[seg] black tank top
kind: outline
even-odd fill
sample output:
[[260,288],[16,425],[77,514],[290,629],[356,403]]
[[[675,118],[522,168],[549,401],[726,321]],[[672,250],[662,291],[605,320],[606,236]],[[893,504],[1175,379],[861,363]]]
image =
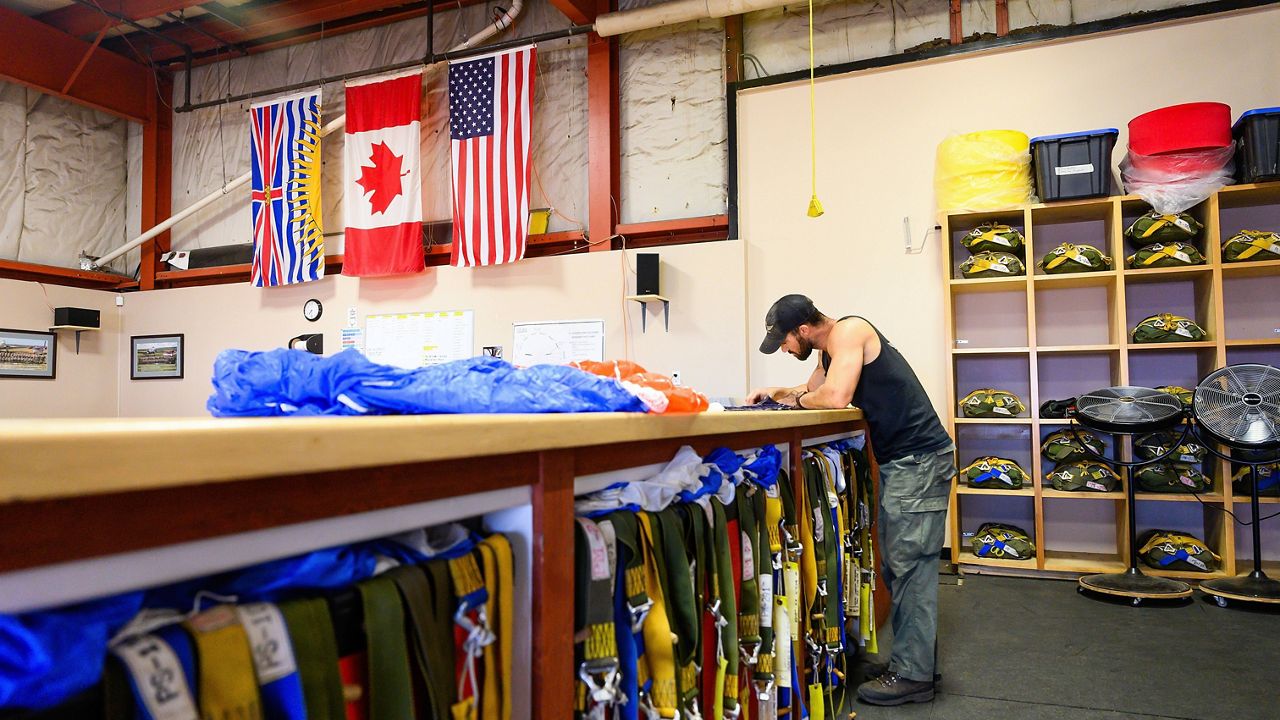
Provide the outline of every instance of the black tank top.
[[[859,380],[852,399],[853,404],[863,410],[869,427],[873,450],[878,462],[885,463],[913,454],[940,450],[951,442],[919,380],[901,353],[872,325],[881,343],[881,351],[876,359],[863,365]],[[824,351],[820,359],[824,372],[829,371],[831,356]],[[866,319],[858,316],[844,316],[840,321],[851,318]]]

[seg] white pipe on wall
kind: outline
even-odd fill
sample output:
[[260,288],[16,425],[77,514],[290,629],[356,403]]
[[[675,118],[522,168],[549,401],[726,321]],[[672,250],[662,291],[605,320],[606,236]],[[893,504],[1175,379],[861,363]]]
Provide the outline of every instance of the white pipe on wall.
[[783,6],[788,3],[784,0],[673,0],[655,5],[603,14],[596,18],[594,31],[601,36],[606,37],[708,18],[720,18]]
[[504,15],[470,38],[455,47],[451,48],[450,52],[454,52],[472,48],[512,25],[516,17],[522,11],[523,0],[514,0],[510,9],[506,11]]
[[[95,267],[104,267],[110,262],[162,233],[240,186],[250,181],[252,172],[246,172],[155,226],[151,228],[119,248],[92,261]],[[344,113],[327,124],[320,130],[320,136],[324,137],[345,125],[346,117]]]

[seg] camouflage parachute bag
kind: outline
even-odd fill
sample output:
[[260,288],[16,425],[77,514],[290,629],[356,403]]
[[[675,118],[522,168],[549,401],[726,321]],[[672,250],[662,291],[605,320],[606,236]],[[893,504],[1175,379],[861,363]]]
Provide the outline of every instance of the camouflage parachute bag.
[[1133,475],[1142,491],[1161,493],[1203,493],[1209,489],[1209,480],[1200,470],[1189,464],[1173,462],[1158,462],[1138,467]]
[[1242,230],[1241,232],[1224,241],[1222,245],[1223,262],[1236,262],[1274,260],[1280,260],[1280,233],[1254,230]]
[[[1258,490],[1260,496],[1280,496],[1280,464],[1257,466]],[[1247,497],[1251,495],[1250,467],[1246,466],[1239,466],[1232,477],[1233,490],[1234,494]]]
[[1193,391],[1181,386],[1159,386],[1154,389],[1176,396],[1182,402],[1183,406],[1189,408],[1192,404],[1194,395]]
[[1051,483],[1055,490],[1067,492],[1111,492],[1119,488],[1119,479],[1111,467],[1096,461],[1080,460],[1061,464],[1047,473],[1045,479]]
[[1196,572],[1211,572],[1217,569],[1220,558],[1208,548],[1204,542],[1191,535],[1182,532],[1153,529],[1144,533],[1138,541],[1140,547],[1139,556],[1145,564],[1153,568],[1169,570],[1182,570]]
[[1135,269],[1191,266],[1206,264],[1206,260],[1198,248],[1190,244],[1179,242],[1171,243],[1155,243],[1147,245],[1128,257],[1126,261],[1128,267]]
[[969,487],[999,489],[1021,489],[1027,477],[1027,473],[1014,461],[994,456],[984,456],[976,459],[959,472]]
[[987,388],[972,391],[960,403],[962,411],[965,417],[974,418],[1012,418],[1026,411],[1026,406],[1017,395],[1009,391]]
[[1098,455],[1103,455],[1106,447],[1092,434],[1083,430],[1078,430],[1074,433],[1069,430],[1060,430],[1052,433],[1045,438],[1041,446],[1042,454],[1053,462],[1058,463],[1095,459],[1089,450]]
[[[1144,460],[1155,460],[1159,459],[1163,462],[1191,464],[1200,464],[1207,456],[1208,450],[1190,435],[1179,444],[1182,432],[1171,430],[1151,433],[1137,437],[1134,442],[1135,455]],[[1178,448],[1166,457],[1162,457],[1171,450],[1176,443]]]
[[1185,317],[1168,313],[1163,313],[1145,318],[1134,327],[1130,334],[1133,343],[1157,343],[1194,342],[1204,340],[1208,335],[1195,321]]
[[1159,215],[1153,210],[1139,217],[1126,229],[1125,234],[1137,247],[1156,242],[1164,243],[1187,242],[1197,237],[1204,226],[1194,217],[1187,213],[1172,215]]
[[1080,244],[1063,243],[1058,246],[1048,253],[1039,261],[1038,266],[1048,274],[1058,274],[1088,272],[1110,270],[1112,266],[1112,259],[1090,245]]
[[999,224],[982,224],[971,231],[961,239],[962,246],[974,254],[986,252],[1006,252],[1022,254],[1025,241],[1023,234],[1017,229],[1007,225]]
[[971,539],[971,546],[976,556],[986,558],[999,558],[1017,560],[1035,560],[1035,545],[1026,531],[1015,526],[998,523],[984,523],[978,529]]
[[963,261],[960,267],[961,273],[965,278],[980,278],[1025,276],[1026,272],[1022,260],[1011,253],[999,251],[986,251],[978,253]]

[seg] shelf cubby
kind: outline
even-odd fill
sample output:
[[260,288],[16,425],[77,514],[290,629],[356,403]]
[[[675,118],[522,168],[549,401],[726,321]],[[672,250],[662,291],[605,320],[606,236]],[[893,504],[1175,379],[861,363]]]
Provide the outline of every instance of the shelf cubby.
[[[961,244],[961,240],[971,231],[981,225],[990,223],[1010,225],[1026,234],[1027,218],[1028,213],[1022,209],[1018,210],[952,215],[947,217],[946,233],[943,237],[947,239],[945,256],[949,269],[948,278],[955,281],[971,283],[970,287],[979,287],[983,285],[975,280],[966,280],[961,273],[960,266],[970,255],[969,251]],[[1015,278],[997,278],[1002,281],[1015,280]]]
[[1160,569],[1141,564],[1143,571],[1154,575],[1183,579],[1205,579],[1229,575],[1235,572],[1234,557],[1226,548],[1236,545],[1233,537],[1229,538],[1231,521],[1223,511],[1222,503],[1175,502],[1138,498],[1136,508],[1136,523],[1140,551],[1144,532],[1153,529],[1159,529],[1185,532],[1205,542],[1207,546],[1221,557],[1221,562],[1217,570],[1210,572],[1202,572]]

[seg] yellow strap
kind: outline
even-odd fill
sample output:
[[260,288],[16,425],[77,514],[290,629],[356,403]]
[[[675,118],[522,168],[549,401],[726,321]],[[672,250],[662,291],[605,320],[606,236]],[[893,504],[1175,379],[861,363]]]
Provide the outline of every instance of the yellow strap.
[[727,659],[723,657],[719,657],[717,661],[714,692],[712,720],[722,720],[724,713],[724,700],[723,696],[726,683],[726,672],[728,663]]
[[204,720],[224,720],[229,717],[238,720],[261,720],[262,714],[252,655],[247,635],[232,606],[220,605],[197,615],[184,623],[191,635],[198,659],[198,700]]
[[825,699],[822,685],[818,684],[812,684],[808,686],[809,704],[809,712],[811,720],[825,720],[826,716],[825,709]]
[[783,512],[783,504],[780,497],[766,497],[766,527],[768,535],[771,554],[779,553],[783,549],[780,529]]
[[[485,539],[482,544],[490,546],[493,551],[497,567],[498,611],[495,616],[492,606],[488,609],[491,624],[496,624],[495,630],[498,638],[499,662],[499,676],[502,680],[500,716],[502,720],[507,720],[511,717],[512,705],[510,677],[512,678],[513,653],[514,593],[514,569],[513,553],[509,540],[503,534],[494,534]],[[490,596],[492,601],[492,589]]]
[[469,697],[451,706],[451,711],[453,720],[476,720],[476,709],[474,699]]
[[1172,224],[1173,220],[1176,220],[1176,216],[1164,215],[1166,216],[1162,216],[1150,225],[1147,230],[1142,233],[1140,237],[1145,239],[1149,237],[1158,230],[1167,225]]
[[638,513],[642,539],[646,547],[645,559],[646,581],[649,596],[653,603],[644,621],[645,653],[652,679],[651,701],[662,718],[676,718],[678,702],[675,677],[674,638],[667,615],[656,564],[653,557],[653,536],[649,513]]
[[[481,685],[477,693],[481,699],[479,716],[484,720],[499,720],[501,708],[499,690],[505,678],[498,674],[498,649],[494,641],[484,647],[482,653],[483,673],[480,679]],[[500,622],[497,605],[498,587],[497,569],[492,547],[482,543],[478,547],[488,598],[486,602],[486,613],[491,630],[496,630]]]
[[811,198],[807,214],[811,217],[820,217],[824,211],[816,193],[816,104],[815,97],[813,25],[813,0],[809,0],[809,35],[810,77],[809,90],[811,145]]

